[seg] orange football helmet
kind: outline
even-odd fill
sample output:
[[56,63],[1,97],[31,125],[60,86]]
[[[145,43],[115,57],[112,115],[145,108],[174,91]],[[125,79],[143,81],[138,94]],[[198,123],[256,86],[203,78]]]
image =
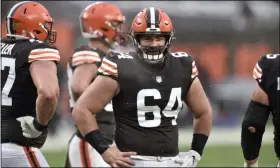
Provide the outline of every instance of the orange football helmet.
[[[174,31],[171,19],[169,17],[164,11],[159,8],[150,7],[144,9],[138,13],[134,19],[133,19],[130,32],[130,36],[133,41],[135,47],[137,52],[147,61],[150,63],[155,63],[159,62],[163,59],[167,52],[170,52],[170,48],[172,40],[175,39],[174,35]],[[162,35],[166,37],[166,42],[164,46],[152,46],[144,47],[140,45],[139,38],[141,36],[146,36],[149,35]],[[156,50],[156,55],[149,53],[155,53]]]
[[44,42],[49,44],[53,44],[56,40],[56,31],[52,30],[52,28],[53,20],[48,11],[43,5],[37,2],[31,1],[24,1],[19,3],[18,3],[12,7],[8,14],[6,18],[7,22],[6,23],[7,32],[7,36],[16,36],[25,37],[33,39],[37,39]]
[[82,12],[80,16],[80,23],[82,34],[84,38],[99,38],[104,39],[104,40],[110,47],[114,48],[118,47],[121,36],[120,37],[121,27],[125,20],[125,16],[122,13],[122,12],[119,8],[108,2],[98,2],[93,4],[92,4],[85,8]]

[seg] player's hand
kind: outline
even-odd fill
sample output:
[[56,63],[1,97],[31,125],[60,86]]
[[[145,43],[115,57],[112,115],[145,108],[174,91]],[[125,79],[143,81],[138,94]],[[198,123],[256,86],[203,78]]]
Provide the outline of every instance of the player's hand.
[[119,151],[119,149],[114,145],[115,146],[111,146],[101,155],[105,162],[109,164],[112,167],[131,167],[135,165],[134,161],[130,160],[130,156],[136,155],[136,152],[123,152]]
[[39,137],[42,133],[43,132],[47,129],[47,126],[42,126],[34,117],[30,116],[23,116],[25,117],[20,117],[16,119],[16,120],[20,122],[23,133],[23,136],[27,138],[35,138]]
[[179,154],[179,158],[175,160],[175,162],[180,164],[180,167],[196,167],[198,162],[201,158],[200,154],[193,150],[188,151],[190,152],[180,152]]

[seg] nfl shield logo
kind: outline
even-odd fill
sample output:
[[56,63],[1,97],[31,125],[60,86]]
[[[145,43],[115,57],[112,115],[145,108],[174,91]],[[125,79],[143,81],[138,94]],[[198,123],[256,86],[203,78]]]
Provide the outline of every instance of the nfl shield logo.
[[156,79],[157,82],[160,83],[162,82],[162,80],[161,76],[157,76]]

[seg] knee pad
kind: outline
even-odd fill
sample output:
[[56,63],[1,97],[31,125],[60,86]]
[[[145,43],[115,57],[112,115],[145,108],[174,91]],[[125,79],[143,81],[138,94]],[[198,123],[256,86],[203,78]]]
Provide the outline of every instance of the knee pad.
[[263,134],[265,130],[265,126],[269,116],[269,107],[253,101],[251,101],[247,109],[244,119],[242,123],[241,142],[241,146],[242,146],[244,158],[247,160],[253,160],[257,158],[259,154],[259,150],[261,145],[262,139]]

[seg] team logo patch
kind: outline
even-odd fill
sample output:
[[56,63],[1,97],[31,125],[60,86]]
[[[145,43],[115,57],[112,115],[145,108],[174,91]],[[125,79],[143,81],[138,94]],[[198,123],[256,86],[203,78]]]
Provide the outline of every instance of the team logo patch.
[[161,76],[157,76],[156,79],[157,82],[160,83],[162,82],[162,77]]

